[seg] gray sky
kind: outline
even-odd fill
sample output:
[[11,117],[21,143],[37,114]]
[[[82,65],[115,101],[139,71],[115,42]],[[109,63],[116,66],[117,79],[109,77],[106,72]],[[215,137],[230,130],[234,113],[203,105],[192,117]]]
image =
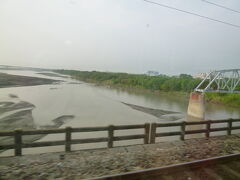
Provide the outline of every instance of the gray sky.
[[[156,70],[163,74],[196,73],[217,69],[240,68],[240,29],[161,7],[147,3],[141,0],[0,0],[0,64],[7,65],[30,66],[34,67],[108,71],[139,73],[143,73],[149,70]],[[152,0],[154,1],[221,20],[240,25],[240,13],[236,13],[202,2],[202,0]],[[240,11],[240,0],[209,0],[209,1],[223,5]]]

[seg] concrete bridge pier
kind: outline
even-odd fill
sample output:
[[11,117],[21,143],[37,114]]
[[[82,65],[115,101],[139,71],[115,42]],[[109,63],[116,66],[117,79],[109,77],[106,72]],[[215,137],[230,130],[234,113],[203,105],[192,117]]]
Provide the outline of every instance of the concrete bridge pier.
[[204,93],[194,92],[193,91],[190,95],[188,108],[187,115],[191,117],[196,118],[203,120],[205,119],[205,97]]

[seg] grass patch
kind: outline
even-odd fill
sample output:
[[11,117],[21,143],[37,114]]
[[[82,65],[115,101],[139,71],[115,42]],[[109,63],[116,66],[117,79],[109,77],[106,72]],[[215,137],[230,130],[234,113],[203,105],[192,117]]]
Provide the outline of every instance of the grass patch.
[[240,106],[240,94],[235,94],[231,93],[233,94],[221,93],[206,93],[206,99],[209,103],[210,102],[221,104],[233,106]]

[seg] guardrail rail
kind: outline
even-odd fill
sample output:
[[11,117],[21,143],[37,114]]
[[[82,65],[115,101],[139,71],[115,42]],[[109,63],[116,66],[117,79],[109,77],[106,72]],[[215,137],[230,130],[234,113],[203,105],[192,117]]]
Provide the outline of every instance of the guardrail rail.
[[[83,127],[77,128],[67,127],[63,129],[58,129],[36,130],[25,130],[17,129],[14,131],[1,131],[0,136],[14,136],[14,144],[6,145],[0,145],[0,150],[14,149],[15,156],[22,156],[22,148],[39,147],[54,146],[61,145],[65,145],[65,151],[70,153],[71,149],[71,145],[75,144],[96,143],[103,142],[107,142],[107,147],[112,149],[114,141],[130,140],[139,139],[143,139],[144,144],[149,144],[150,124],[148,123],[144,124],[134,125],[120,125],[116,126],[112,125],[101,127]],[[23,135],[36,135],[45,134],[43,135],[52,134],[58,134],[60,133],[65,133],[65,140],[39,142],[23,143],[22,138]],[[72,133],[87,132],[96,132],[99,131],[108,131],[108,137],[102,137],[82,139],[72,139]],[[139,134],[119,136],[114,136],[114,130],[131,130],[133,129],[144,129],[144,134]]]
[[[189,122],[183,121],[184,122],[162,123],[149,123],[134,125],[120,125],[116,126],[112,125],[99,127],[84,127],[76,128],[68,127],[60,129],[29,130],[25,130],[17,129],[14,131],[0,131],[0,136],[14,136],[14,144],[4,145],[0,145],[0,150],[14,149],[14,156],[22,156],[22,148],[39,147],[53,146],[64,145],[66,153],[71,151],[71,145],[78,144],[92,143],[107,142],[107,148],[114,148],[114,141],[118,141],[139,139],[143,139],[143,144],[155,143],[157,137],[175,136],[179,134],[180,140],[185,140],[185,135],[192,134],[205,133],[205,137],[209,138],[211,132],[222,131],[226,131],[227,135],[231,135],[233,130],[239,130],[240,126],[233,126],[233,122],[240,122],[240,119],[229,119],[225,120],[216,120],[194,121]],[[22,141],[22,136],[29,135],[36,135],[45,134],[43,135],[52,134],[58,134],[63,133],[66,135],[64,140],[37,142],[25,143]],[[72,134],[82,132],[96,132],[99,131],[108,131],[108,137],[101,137],[81,139],[72,139]],[[143,129],[145,133],[139,134],[117,136],[113,135],[115,130],[131,130],[133,129]],[[157,128],[162,127],[172,127],[176,126],[180,127],[180,131],[163,132],[157,133]],[[206,125],[206,128],[204,128],[193,130],[186,130],[186,127],[192,125]],[[225,123],[228,125],[225,127],[211,127],[212,124],[217,124],[220,123]]]

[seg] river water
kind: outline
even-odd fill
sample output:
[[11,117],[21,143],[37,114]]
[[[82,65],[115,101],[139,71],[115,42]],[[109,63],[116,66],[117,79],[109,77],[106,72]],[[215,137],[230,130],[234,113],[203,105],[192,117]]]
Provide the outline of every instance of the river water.
[[[64,78],[56,77],[50,77],[45,75],[37,74],[37,72],[29,71],[17,71],[1,70],[1,72],[18,75],[23,75],[37,77],[42,77],[52,79],[62,80],[65,81],[58,84],[19,87],[5,88],[0,88],[0,101],[8,101],[9,94],[17,95],[19,100],[29,102],[35,105],[32,113],[36,126],[39,127],[53,124],[52,120],[60,116],[67,115],[74,115],[74,118],[65,122],[66,123],[60,127],[70,126],[75,127],[104,126],[112,124],[114,125],[141,124],[148,122],[166,122],[166,119],[158,118],[154,116],[134,109],[122,103],[122,102],[150,108],[159,109],[177,112],[180,112],[184,117],[178,120],[185,120],[188,102],[188,99],[176,96],[164,94],[156,94],[144,92],[138,92],[131,90],[122,90],[111,88],[98,86],[74,80],[68,77]],[[206,119],[213,119],[240,118],[240,113],[239,108],[235,108],[213,104],[207,104],[206,109]],[[24,150],[24,153],[36,153],[48,151],[62,151],[63,147],[50,147],[45,148],[29,148]],[[82,133],[80,136],[77,132],[73,137],[79,137],[83,138],[88,137],[105,136],[106,134],[102,133],[98,134],[90,133]],[[50,140],[63,139],[64,135],[47,135],[38,141],[45,141]],[[88,148],[103,147],[107,145],[99,142],[97,146],[96,144],[81,145],[81,148]],[[123,145],[129,143],[130,141],[126,142],[118,142],[114,145]],[[1,154],[4,155],[8,155],[13,151],[6,151]],[[72,149],[79,149],[80,145],[74,145]],[[115,132],[118,134],[127,134],[127,132]],[[133,142],[136,143],[142,142],[139,140]],[[132,131],[131,133],[136,133],[136,131]]]

